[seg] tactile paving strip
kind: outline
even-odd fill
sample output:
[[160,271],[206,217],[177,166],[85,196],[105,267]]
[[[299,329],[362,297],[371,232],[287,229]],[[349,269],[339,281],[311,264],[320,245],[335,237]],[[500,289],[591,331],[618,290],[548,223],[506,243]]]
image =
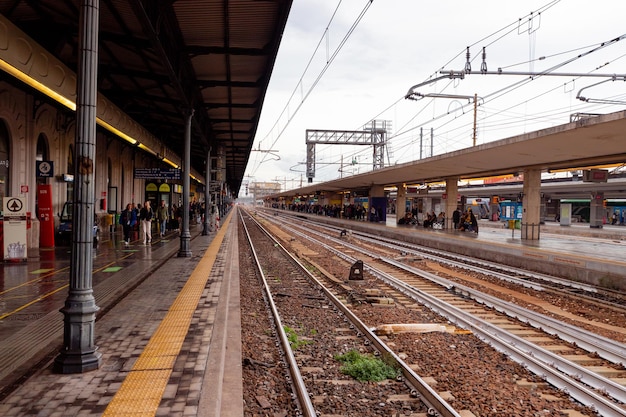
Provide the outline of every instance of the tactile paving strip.
[[225,235],[230,216],[227,219],[203,257],[191,275],[147,345],[104,412],[102,417],[130,415],[137,416],[151,416],[155,415],[168,382],[175,362],[182,346],[198,303],[205,288]]

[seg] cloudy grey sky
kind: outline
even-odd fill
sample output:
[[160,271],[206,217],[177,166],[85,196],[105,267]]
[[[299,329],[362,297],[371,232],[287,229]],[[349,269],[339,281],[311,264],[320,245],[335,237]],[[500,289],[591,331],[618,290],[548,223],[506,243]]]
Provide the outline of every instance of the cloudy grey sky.
[[[244,182],[279,182],[287,189],[307,185],[305,129],[360,130],[372,120],[384,120],[391,124],[385,164],[403,163],[431,155],[430,134],[433,130],[432,153],[436,155],[472,146],[473,104],[467,99],[426,98],[416,101],[404,99],[410,87],[441,75],[442,70],[462,71],[466,64],[466,47],[470,47],[472,73],[461,80],[444,79],[418,88],[417,92],[479,97],[477,145],[568,122],[572,112],[607,113],[625,109],[624,104],[588,103],[575,98],[580,93],[584,97],[626,103],[626,84],[623,80],[613,81],[606,77],[579,77],[572,74],[626,74],[626,39],[619,40],[626,32],[626,2],[622,0],[529,0],[522,2],[497,0],[430,2],[408,0],[294,0],[267,94]],[[316,145],[316,183],[372,170],[372,149],[366,146]],[[546,71],[568,75],[535,77],[524,75],[480,75],[484,46],[488,71],[536,73]],[[420,131],[425,132],[420,149]]]

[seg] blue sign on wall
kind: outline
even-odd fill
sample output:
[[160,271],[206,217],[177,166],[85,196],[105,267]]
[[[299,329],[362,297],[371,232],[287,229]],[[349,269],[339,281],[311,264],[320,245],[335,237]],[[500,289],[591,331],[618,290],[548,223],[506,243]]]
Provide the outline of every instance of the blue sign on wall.
[[521,220],[523,213],[523,207],[522,203],[516,202],[501,202],[500,204],[501,208],[500,219],[504,221],[509,220]]

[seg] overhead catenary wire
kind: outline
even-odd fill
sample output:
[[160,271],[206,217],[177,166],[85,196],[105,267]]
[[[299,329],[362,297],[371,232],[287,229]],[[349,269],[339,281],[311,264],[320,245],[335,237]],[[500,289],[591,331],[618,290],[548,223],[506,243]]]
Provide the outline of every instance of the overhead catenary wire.
[[[562,0],[552,0],[545,5],[521,18],[470,44],[467,48],[475,47],[477,45],[483,45],[485,41],[492,39],[486,46],[489,46],[502,39],[508,35],[518,30],[521,22],[526,20],[530,20],[558,4]],[[403,101],[404,97],[400,97],[385,109],[369,120],[360,126],[363,126],[375,119],[392,107]],[[466,47],[456,55],[447,61],[440,69],[444,68],[465,54]],[[368,152],[366,149],[359,149],[353,153],[349,154],[348,158],[357,157],[364,155]],[[421,125],[405,131],[401,131],[388,138],[388,142],[397,137],[411,130],[416,130]],[[413,118],[404,124],[403,129],[419,116],[422,112],[417,112]],[[425,81],[426,82],[432,79],[438,75],[438,70],[429,76]],[[446,114],[442,114],[438,119],[446,117]],[[322,151],[323,149],[318,150],[318,152]],[[432,122],[432,119],[427,122]],[[317,171],[322,171],[322,169]]]
[[[482,97],[483,103],[489,100],[495,100],[543,76],[553,74],[556,70],[594,53],[595,53],[626,38],[625,34],[601,43],[582,48],[577,48],[573,51],[585,50],[585,52],[578,54],[543,71],[539,71],[536,75],[525,78],[486,95]],[[515,104],[505,109],[492,114],[486,117],[486,119],[494,117],[501,114],[506,111],[539,98],[557,89],[562,87],[558,86],[553,89],[549,90],[538,95],[533,98],[525,100],[520,103]],[[432,123],[433,121],[442,119],[449,115],[449,113],[443,113],[421,125],[413,127],[412,130],[422,127],[427,123]],[[615,100],[599,101],[599,103],[614,104],[621,104],[619,100]],[[450,121],[433,129],[437,132]],[[351,156],[359,155],[364,152],[360,151],[353,154]],[[390,138],[391,139],[398,137],[400,133]],[[416,114],[412,120],[421,113],[421,111]],[[574,78],[579,80],[583,75]],[[461,107],[462,110],[469,105]],[[458,127],[455,129],[461,129],[464,127]],[[554,56],[563,55],[561,54],[555,54]],[[600,69],[598,67],[593,70]],[[590,71],[590,74],[594,71]]]
[[[371,2],[369,2],[359,16],[357,20],[352,26],[350,30],[340,45],[330,59],[328,63],[320,73],[312,87],[308,91],[298,105],[296,111],[289,115],[287,123],[282,126],[278,134],[272,143],[272,147],[280,138],[290,122],[293,118],[311,92],[313,87],[317,84],[338,52],[363,16]],[[498,40],[502,38],[508,34],[518,29],[519,22],[525,19],[530,19],[534,15],[536,15],[552,7],[556,4],[560,2],[560,0],[553,0],[546,5],[526,15],[524,18],[517,20],[489,35],[484,37],[473,43],[469,46],[475,46],[499,34]],[[274,125],[272,131],[277,127],[280,119],[288,109],[290,102],[298,90],[302,88],[303,74],[291,97],[281,115]],[[324,33],[313,55],[315,55],[326,36],[332,20],[331,20],[324,31]],[[396,105],[405,98],[400,96],[395,102],[387,107],[388,109]],[[465,52],[464,50],[458,54],[447,62],[447,65],[452,62]],[[361,151],[353,154],[356,157],[369,152],[363,148]],[[253,172],[255,172],[263,161],[265,161],[265,154],[263,159],[255,165]],[[339,7],[338,5],[333,15],[333,19]],[[367,122],[362,124],[361,126],[365,125],[370,121],[376,118],[372,118]],[[310,59],[307,68],[308,68],[313,58]],[[324,150],[323,148],[318,150],[319,153]],[[334,165],[340,162],[333,162]],[[502,34],[503,30],[506,33]],[[321,172],[323,168],[319,170]],[[264,141],[267,137],[263,139]]]
[[[373,0],[368,0],[358,16],[331,55],[327,57],[327,62],[317,76],[312,84],[302,97],[295,110],[288,118],[286,123],[280,128],[278,133],[270,145],[270,149],[276,144],[291,121],[322,78],[360,22],[371,5]],[[277,127],[281,117],[287,112],[291,100],[302,86],[303,79],[325,38],[327,38],[328,32],[334,18],[341,4],[341,0],[335,9],[331,18],[325,29],[323,34],[308,63],[296,87],[282,112],[270,131],[269,135],[273,129]],[[265,154],[252,171],[254,173],[265,160]]]
[[[562,99],[558,98],[559,107],[555,109],[532,104],[551,101],[553,96],[548,95],[558,93],[559,88],[564,90],[566,102],[570,91],[576,89],[573,80],[565,85],[556,86],[552,85],[532,97],[526,97],[529,90],[523,86],[536,80],[529,78],[502,86],[502,81],[495,84],[496,88],[492,88],[484,94],[485,100],[480,103],[479,109],[480,121],[479,132],[497,132],[501,129],[503,133],[509,128],[513,127],[525,129],[533,124],[537,126],[553,125],[561,122],[574,112],[591,108],[583,103],[578,103],[574,98],[576,91],[569,95],[569,103],[562,104]],[[466,141],[469,137],[463,126],[465,115],[471,114],[469,106],[455,105],[452,109],[446,102],[444,110],[432,101],[423,100],[408,116],[400,104],[405,97],[399,96],[386,105],[377,115],[355,129],[360,129],[372,120],[381,119],[391,119],[383,116],[393,112],[402,113],[401,118],[393,117],[394,132],[387,139],[391,152],[396,154],[392,157],[391,165],[401,153],[409,154],[415,151],[418,131],[422,127],[429,132],[432,126],[435,133],[435,146],[451,147],[456,145],[469,144]],[[549,8],[551,17],[556,5],[565,3],[555,0],[519,19],[501,29],[470,44],[471,48],[494,45],[503,46],[503,40],[510,40],[515,31],[531,33],[537,29],[537,18],[543,14],[540,31],[551,29],[546,23],[547,12]],[[337,174],[331,164],[340,162],[340,158],[346,160],[358,159],[361,165],[372,165],[364,161],[371,159],[371,148],[358,147],[356,152],[353,146],[350,152],[345,152],[345,148],[327,146],[326,149],[318,147],[317,154],[327,166],[318,168],[316,182],[331,174],[335,179]],[[543,54],[538,59],[533,59],[534,49],[527,60],[513,59],[514,64],[505,63],[499,68],[508,68],[539,61],[547,63],[551,60],[556,61],[559,57],[570,56],[557,62],[556,67],[568,65],[568,59],[575,61],[586,56],[595,56],[595,51],[589,52],[593,46],[576,48],[567,47],[565,52]],[[445,92],[462,87],[466,81],[458,81],[436,85],[436,91]],[[320,153],[330,147],[334,151],[341,149],[343,153],[329,157]],[[504,109],[499,109],[497,105],[500,100],[507,97],[515,99],[515,103],[507,102]],[[480,77],[475,61],[481,58],[479,54],[475,54],[471,61],[476,68],[471,77]],[[467,51],[466,46],[447,64],[455,61]],[[543,71],[555,71],[553,64]],[[593,109],[610,108],[607,106],[593,106]],[[578,65],[587,65],[590,59],[586,59]],[[542,81],[537,87],[545,86],[547,81]],[[485,136],[482,140],[487,140],[493,133]],[[523,93],[520,100],[517,91]],[[506,43],[510,51],[511,43]],[[599,66],[595,63],[590,69]],[[588,41],[580,43],[589,45]],[[538,88],[533,87],[535,94]],[[332,168],[333,174],[327,170]],[[432,110],[432,115],[427,113]],[[435,154],[440,153],[436,149]]]

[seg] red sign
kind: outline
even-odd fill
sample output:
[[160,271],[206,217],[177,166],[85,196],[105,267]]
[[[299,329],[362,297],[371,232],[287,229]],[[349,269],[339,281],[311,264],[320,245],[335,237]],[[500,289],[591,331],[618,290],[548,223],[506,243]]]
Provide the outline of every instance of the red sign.
[[54,247],[54,217],[52,203],[52,189],[50,184],[37,184],[38,192],[38,215],[40,223],[40,247],[45,248]]
[[28,193],[29,189],[29,186],[27,185],[21,185],[20,190],[21,193],[23,194]]

